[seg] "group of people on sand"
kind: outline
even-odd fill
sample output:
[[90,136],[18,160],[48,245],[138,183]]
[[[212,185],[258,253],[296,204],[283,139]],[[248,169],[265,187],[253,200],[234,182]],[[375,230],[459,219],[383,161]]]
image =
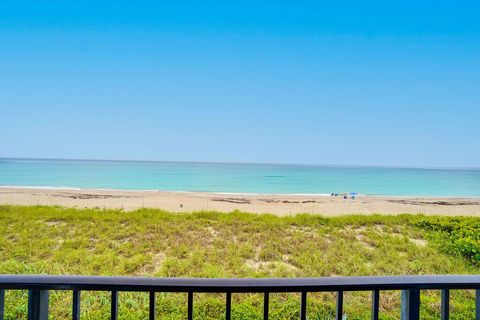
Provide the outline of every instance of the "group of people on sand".
[[[343,199],[348,199],[348,194],[341,194],[335,193],[331,193],[331,195],[329,196],[336,197],[340,195],[343,196]],[[355,200],[356,197],[356,193],[350,193],[350,198],[353,200]]]

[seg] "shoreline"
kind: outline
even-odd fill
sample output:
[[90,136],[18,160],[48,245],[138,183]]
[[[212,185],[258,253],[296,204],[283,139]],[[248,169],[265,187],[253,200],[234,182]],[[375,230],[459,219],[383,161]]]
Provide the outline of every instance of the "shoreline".
[[334,216],[352,214],[384,214],[388,215],[404,213],[434,215],[459,215],[480,216],[480,197],[435,197],[413,196],[379,196],[357,195],[355,200],[345,199],[341,196],[333,197],[329,195],[242,194],[234,193],[194,192],[143,190],[118,190],[96,189],[0,186],[0,205],[55,205],[67,207],[82,208],[122,209],[128,211],[144,208],[153,208],[176,212],[210,211],[229,212],[236,210],[253,213],[267,213],[284,216],[302,213],[319,214],[327,216]]
[[[156,189],[124,189],[102,188],[84,188],[80,187],[54,186],[28,186],[0,185],[0,191],[4,189],[33,190],[49,190],[72,191],[92,191],[121,192],[143,193],[146,192],[171,193],[186,194],[201,194],[222,195],[245,196],[273,196],[300,197],[304,196],[315,197],[332,197],[330,193],[262,193],[240,192],[203,191],[166,190]],[[443,196],[425,195],[405,195],[369,194],[355,193],[355,197],[370,198],[401,198],[432,199],[465,199],[480,200],[480,196],[462,195]],[[350,196],[350,192],[339,192],[341,193],[336,193],[338,197],[345,195]]]
[[[291,193],[293,194],[285,193],[260,193],[238,192],[231,192],[209,191],[195,191],[173,190],[149,189],[123,189],[101,188],[89,188],[71,187],[61,186],[57,187],[53,186],[11,186],[8,185],[4,186],[0,186],[0,190],[3,189],[28,189],[33,190],[37,189],[42,190],[63,190],[84,191],[82,190],[91,191],[100,191],[123,192],[143,192],[178,193],[193,193],[191,194],[200,193],[210,194],[225,195],[234,195],[269,196],[273,195],[280,196],[322,196],[329,197],[332,195],[325,193],[304,193],[306,194],[298,193]],[[341,193],[342,195],[345,193]]]

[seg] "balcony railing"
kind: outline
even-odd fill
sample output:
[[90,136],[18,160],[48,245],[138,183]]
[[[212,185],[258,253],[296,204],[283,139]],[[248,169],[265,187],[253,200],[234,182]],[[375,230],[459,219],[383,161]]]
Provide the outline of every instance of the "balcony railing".
[[420,290],[441,290],[441,319],[449,319],[449,294],[452,289],[475,289],[476,319],[480,320],[480,275],[442,276],[412,276],[301,278],[263,279],[225,279],[175,278],[110,277],[58,276],[22,275],[0,275],[0,320],[4,320],[5,290],[29,290],[28,311],[28,320],[48,320],[49,298],[49,290],[71,290],[73,295],[72,319],[76,320],[80,319],[81,291],[107,291],[111,293],[111,319],[116,320],[118,316],[118,291],[149,292],[149,320],[155,320],[155,292],[168,292],[187,293],[187,319],[193,319],[194,299],[194,293],[225,293],[225,319],[230,320],[231,316],[232,293],[263,293],[264,297],[263,312],[263,319],[269,319],[269,293],[294,292],[299,293],[299,299],[300,319],[306,319],[308,293],[315,292],[337,292],[336,311],[336,319],[342,319],[343,313],[343,293],[347,291],[372,291],[371,319],[379,319],[379,300],[381,291],[396,290],[402,290],[401,313],[401,318],[407,320],[418,320],[420,316]]

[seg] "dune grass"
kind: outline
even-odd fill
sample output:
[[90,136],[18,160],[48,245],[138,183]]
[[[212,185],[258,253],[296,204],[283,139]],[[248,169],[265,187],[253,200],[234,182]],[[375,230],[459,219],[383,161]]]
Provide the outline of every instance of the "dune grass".
[[[120,210],[74,209],[51,207],[0,206],[0,273],[21,274],[129,275],[136,276],[187,277],[300,277],[370,275],[443,274],[479,274],[480,268],[474,256],[465,255],[462,250],[444,250],[447,233],[440,237],[438,232],[447,232],[434,226],[462,222],[473,228],[480,225],[480,220],[475,218],[444,218],[409,215],[389,216],[375,215],[326,218],[318,215],[300,215],[285,217],[234,212],[230,213],[202,212],[180,214],[150,209],[125,212]],[[233,294],[233,319],[261,319],[262,296],[258,294]],[[195,319],[222,319],[224,311],[224,296],[220,294],[197,294],[195,298]],[[148,311],[148,296],[144,293],[120,293],[120,319],[144,319]],[[86,292],[82,296],[82,319],[108,319],[109,309],[108,293]],[[184,319],[186,310],[186,298],[184,294],[158,293],[158,316],[162,319]],[[274,294],[271,298],[271,319],[297,319],[299,314],[299,294]],[[334,313],[334,295],[327,293],[309,294],[308,319],[331,319]],[[369,319],[370,293],[345,293],[345,309],[348,319]],[[474,294],[470,291],[452,291],[452,319],[470,319],[474,317]],[[26,292],[7,291],[5,319],[26,319]],[[51,292],[50,307],[53,319],[69,319],[71,310],[71,292]],[[399,319],[399,292],[381,292],[381,319]],[[439,317],[439,292],[426,290],[422,295],[422,319],[435,319]]]

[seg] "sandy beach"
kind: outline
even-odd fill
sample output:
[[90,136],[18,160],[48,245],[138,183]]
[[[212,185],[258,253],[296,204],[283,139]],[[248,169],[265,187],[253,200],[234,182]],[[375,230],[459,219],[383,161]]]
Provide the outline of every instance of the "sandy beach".
[[339,197],[296,195],[253,195],[231,194],[146,191],[98,190],[85,189],[79,190],[66,189],[12,188],[5,187],[0,189],[0,205],[55,205],[80,208],[111,208],[129,210],[134,210],[140,208],[157,208],[175,212],[188,212],[206,210],[225,212],[237,210],[254,213],[268,213],[280,215],[287,215],[301,213],[321,214],[328,216],[351,214],[366,214],[379,213],[383,214],[420,213],[430,215],[480,215],[480,198],[442,198],[420,197],[390,197],[358,196],[355,200]]

